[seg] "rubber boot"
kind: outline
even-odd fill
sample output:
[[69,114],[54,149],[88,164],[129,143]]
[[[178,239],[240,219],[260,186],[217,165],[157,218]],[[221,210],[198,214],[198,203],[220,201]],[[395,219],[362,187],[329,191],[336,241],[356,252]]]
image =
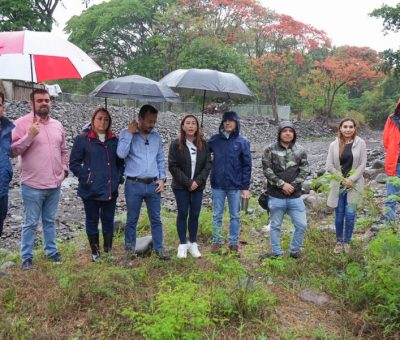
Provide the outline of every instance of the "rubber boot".
[[103,232],[104,246],[104,252],[109,253],[111,253],[112,249],[113,236],[113,232]]
[[99,233],[91,234],[87,233],[87,235],[89,242],[91,250],[92,255],[91,256],[93,262],[97,261],[100,257],[99,244]]

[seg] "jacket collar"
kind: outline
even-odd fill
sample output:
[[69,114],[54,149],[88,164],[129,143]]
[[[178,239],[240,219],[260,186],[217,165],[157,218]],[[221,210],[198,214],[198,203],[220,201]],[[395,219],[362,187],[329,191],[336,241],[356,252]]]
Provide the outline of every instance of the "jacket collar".
[[[89,138],[98,139],[98,137],[94,131],[92,130],[91,130],[87,133],[87,137]],[[106,134],[106,139],[116,138],[114,137],[116,137],[114,133],[111,131]]]

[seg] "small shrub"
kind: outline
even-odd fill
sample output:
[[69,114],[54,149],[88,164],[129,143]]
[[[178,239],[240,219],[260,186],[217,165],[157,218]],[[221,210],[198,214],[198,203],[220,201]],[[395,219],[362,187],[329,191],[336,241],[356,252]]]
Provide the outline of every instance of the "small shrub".
[[352,263],[347,266],[346,271],[347,285],[347,297],[353,308],[360,309],[367,308],[369,320],[383,329],[386,334],[395,334],[400,332],[400,236],[389,231],[379,233],[379,236],[370,243],[369,251],[366,256],[366,263],[365,267]]
[[210,315],[210,309],[209,296],[201,289],[201,285],[185,279],[179,276],[175,276],[160,283],[160,289],[151,305],[151,312],[136,312],[129,308],[122,309],[122,314],[136,322],[134,329],[150,339],[172,339],[176,338],[193,339],[201,339],[204,328],[208,327],[213,324]]

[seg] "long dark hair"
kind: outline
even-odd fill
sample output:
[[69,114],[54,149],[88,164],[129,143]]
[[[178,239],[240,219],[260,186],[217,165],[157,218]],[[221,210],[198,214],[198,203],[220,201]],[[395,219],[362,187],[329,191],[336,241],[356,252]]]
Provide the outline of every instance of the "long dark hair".
[[194,115],[190,114],[187,114],[182,120],[180,125],[179,146],[179,150],[183,152],[186,138],[186,134],[184,130],[183,131],[183,126],[187,118],[194,118],[196,122],[197,128],[197,130],[195,134],[195,143],[196,147],[200,150],[202,150],[204,146],[201,129],[198,120]]
[[111,132],[111,128],[112,122],[111,116],[109,112],[106,108],[102,107],[96,109],[92,115],[91,121],[91,125],[93,132],[94,125],[94,121],[96,116],[99,112],[103,112],[106,113],[109,119],[109,124],[106,131],[106,134],[108,134]]
[[357,124],[354,118],[346,117],[341,120],[339,124],[338,132],[337,136],[339,141],[339,157],[341,157],[345,147],[345,139],[343,135],[340,130],[343,124],[347,121],[349,121],[353,123],[355,130],[354,129],[353,139],[356,137],[357,133]]

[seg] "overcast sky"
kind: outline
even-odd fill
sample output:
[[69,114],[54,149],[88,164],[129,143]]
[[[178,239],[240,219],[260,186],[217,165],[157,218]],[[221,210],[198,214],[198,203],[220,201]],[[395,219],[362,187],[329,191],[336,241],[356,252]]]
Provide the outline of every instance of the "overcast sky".
[[[391,33],[386,36],[382,33],[382,20],[367,16],[373,9],[378,8],[384,3],[391,6],[395,6],[399,0],[260,0],[263,5],[272,9],[279,13],[290,15],[295,19],[304,23],[310,24],[316,28],[325,31],[335,46],[348,45],[364,47],[365,46],[381,51],[389,48],[396,49],[400,49],[400,33]],[[60,35],[66,22],[72,15],[79,15],[84,8],[81,0],[65,0],[65,8],[59,5],[55,13],[55,18],[59,23],[59,27],[55,27],[54,31]],[[102,0],[96,0],[92,3],[98,3],[103,2]]]
[[374,49],[380,51],[391,48],[397,50],[400,46],[400,33],[391,33],[386,36],[382,33],[382,20],[367,16],[374,8],[380,8],[383,3],[393,7],[400,1],[396,0],[293,0],[260,0],[263,5],[272,9],[281,14],[287,14],[291,16],[295,19],[304,23],[310,24],[316,28],[325,31],[335,46],[348,45],[363,47],[366,46]]

